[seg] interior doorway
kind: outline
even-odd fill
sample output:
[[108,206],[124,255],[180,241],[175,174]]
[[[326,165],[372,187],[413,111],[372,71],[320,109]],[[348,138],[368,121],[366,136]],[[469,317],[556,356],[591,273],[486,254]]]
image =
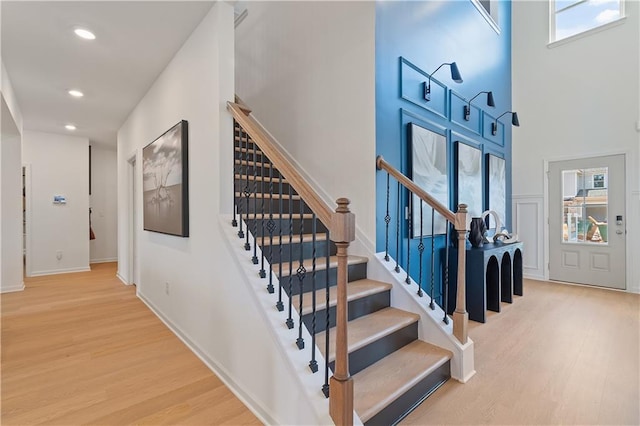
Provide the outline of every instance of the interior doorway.
[[554,280],[620,289],[626,289],[626,229],[625,206],[625,156],[622,154],[599,157],[549,162],[549,279]]
[[30,198],[30,176],[30,165],[22,165],[21,169],[22,171],[22,181],[21,179],[22,187],[22,253],[23,275],[26,277],[30,277],[32,272],[31,269],[30,242],[31,205]]

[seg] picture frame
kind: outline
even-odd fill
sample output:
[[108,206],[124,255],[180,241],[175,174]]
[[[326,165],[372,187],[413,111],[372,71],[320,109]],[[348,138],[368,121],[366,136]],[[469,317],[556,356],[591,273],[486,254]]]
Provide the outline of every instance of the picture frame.
[[[489,153],[485,155],[486,161],[486,174],[487,196],[487,208],[496,212],[502,225],[506,225],[506,162],[504,158]],[[488,228],[493,229],[496,225],[495,220],[492,215],[489,215],[489,221]],[[495,230],[498,232],[501,230]]]
[[185,237],[189,237],[188,156],[188,124],[187,120],[182,120],[143,148],[143,226],[144,230],[170,235]]
[[[446,135],[435,132],[412,122],[408,124],[408,137],[411,147],[411,167],[412,179],[416,185],[425,190],[444,206],[449,207],[449,185],[447,147],[447,140]],[[432,228],[431,207],[420,200],[417,196],[413,194],[411,202],[412,225],[411,230],[412,238],[432,235]],[[447,220],[436,212],[433,223],[433,230],[435,235],[446,233]],[[423,202],[422,233],[420,227],[420,202]]]
[[460,141],[456,141],[455,146],[455,157],[454,162],[456,165],[456,184],[457,204],[467,204],[467,230],[473,217],[481,217],[483,210],[483,190],[482,153],[481,149],[470,145]]

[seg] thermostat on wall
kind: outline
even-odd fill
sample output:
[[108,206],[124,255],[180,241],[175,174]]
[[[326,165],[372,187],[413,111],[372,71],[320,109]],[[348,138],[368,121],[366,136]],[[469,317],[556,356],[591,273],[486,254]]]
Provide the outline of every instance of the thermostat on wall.
[[64,196],[58,195],[54,195],[53,203],[56,204],[66,204],[66,197]]

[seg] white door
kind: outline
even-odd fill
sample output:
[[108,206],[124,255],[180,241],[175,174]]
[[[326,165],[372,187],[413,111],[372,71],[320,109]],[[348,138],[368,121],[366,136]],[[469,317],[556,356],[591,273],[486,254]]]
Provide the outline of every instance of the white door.
[[553,162],[549,163],[549,279],[554,280],[620,289],[626,289],[625,270],[625,242],[626,238],[625,197],[625,155],[608,156]]

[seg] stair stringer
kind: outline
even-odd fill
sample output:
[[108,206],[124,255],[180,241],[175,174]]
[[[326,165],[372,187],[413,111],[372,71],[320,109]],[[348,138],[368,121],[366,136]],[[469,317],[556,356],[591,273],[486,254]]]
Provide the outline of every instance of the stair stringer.
[[[249,293],[253,295],[255,304],[267,327],[270,331],[279,353],[278,359],[286,365],[287,370],[295,377],[294,381],[283,381],[275,383],[278,378],[274,378],[272,394],[275,399],[281,394],[294,395],[298,398],[302,398],[313,408],[312,412],[298,413],[299,420],[290,424],[313,424],[324,425],[333,424],[329,411],[329,399],[325,398],[321,390],[324,382],[324,370],[325,360],[317,345],[314,351],[319,369],[317,373],[312,373],[308,366],[310,355],[309,347],[312,339],[307,329],[303,326],[302,335],[305,342],[305,349],[299,350],[296,345],[299,317],[297,311],[293,308],[291,317],[296,325],[293,329],[288,329],[285,323],[287,316],[286,308],[282,313],[276,309],[277,293],[271,294],[265,289],[269,278],[259,278],[260,266],[251,262],[251,252],[245,250],[243,242],[237,235],[237,228],[230,225],[232,216],[220,216],[220,224],[230,253],[235,259],[244,277],[243,283],[249,287]],[[282,402],[289,407],[295,406],[295,397]],[[360,419],[354,410],[354,426],[362,426]],[[273,284],[277,291],[279,281],[274,269],[273,276]],[[283,291],[282,298],[284,306],[288,306],[289,300],[287,294]],[[253,236],[249,232],[249,241],[252,247],[255,243]],[[258,244],[257,249],[257,257],[261,258],[262,252]],[[265,258],[265,271],[269,269],[269,263]]]
[[419,339],[451,351],[453,355],[451,362],[451,377],[460,382],[465,383],[472,378],[475,373],[474,360],[474,342],[469,338],[466,344],[461,344],[453,334],[453,319],[446,325],[442,320],[445,312],[436,304],[435,311],[429,308],[430,299],[427,294],[420,298],[417,294],[418,285],[412,280],[411,286],[405,283],[406,272],[402,268],[398,274],[393,270],[395,266],[395,260],[391,258],[388,262],[384,260],[384,253],[371,253],[364,244],[359,244],[357,240],[352,243],[349,253],[368,257],[367,272],[368,277],[375,280],[391,283],[393,286],[391,290],[391,306],[400,309],[420,315],[419,328]]

